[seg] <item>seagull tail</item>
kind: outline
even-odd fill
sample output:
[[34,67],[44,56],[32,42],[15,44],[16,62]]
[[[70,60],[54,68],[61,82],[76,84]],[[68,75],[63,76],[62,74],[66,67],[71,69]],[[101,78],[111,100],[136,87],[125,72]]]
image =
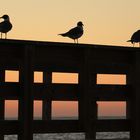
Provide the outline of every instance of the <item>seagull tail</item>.
[[65,37],[66,37],[66,34],[64,33],[60,33],[62,34],[57,34],[62,36]]
[[132,42],[132,40],[127,40],[127,42]]

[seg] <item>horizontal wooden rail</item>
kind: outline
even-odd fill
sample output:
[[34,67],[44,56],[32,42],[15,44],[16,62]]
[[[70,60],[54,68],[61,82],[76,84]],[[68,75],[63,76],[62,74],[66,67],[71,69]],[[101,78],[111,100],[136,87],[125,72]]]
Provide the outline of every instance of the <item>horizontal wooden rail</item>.
[[[79,85],[77,84],[53,84],[49,85],[40,83],[36,83],[33,87],[33,91],[34,99],[39,100],[41,100],[45,98],[47,99],[48,97],[52,99],[53,100],[63,100],[76,101],[80,100],[79,87]],[[98,101],[127,101],[130,97],[131,96],[130,94],[132,90],[130,86],[120,85],[98,85],[94,87],[93,88],[93,92],[91,89],[92,95],[90,96]],[[0,88],[0,97],[3,99],[19,99],[19,98],[22,94],[22,87],[20,87],[20,83],[12,82],[4,82],[6,83],[1,83]]]
[[[44,120],[34,120],[33,123],[33,132],[36,133],[60,133],[77,132],[83,132],[85,131],[84,126],[85,125],[81,124],[78,120],[54,120],[50,121]],[[122,131],[122,132],[126,131],[130,131],[130,121],[128,120],[98,120],[96,123],[96,131],[99,132],[113,132]],[[3,121],[0,121],[0,131],[1,133],[6,135],[13,134],[17,134],[21,132],[20,127],[20,120],[7,120]],[[93,125],[95,125],[94,123]]]

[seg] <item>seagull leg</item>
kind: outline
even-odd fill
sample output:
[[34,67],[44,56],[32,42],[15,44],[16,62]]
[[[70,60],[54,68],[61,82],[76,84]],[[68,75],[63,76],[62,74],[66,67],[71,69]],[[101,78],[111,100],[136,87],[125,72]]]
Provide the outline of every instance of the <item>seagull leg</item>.
[[7,33],[5,33],[5,39],[7,39]]
[[140,46],[140,41],[139,43],[139,48]]
[[74,43],[76,43],[75,40],[74,38]]
[[2,32],[1,34],[1,40],[2,38]]
[[77,40],[77,45],[78,43],[78,38]]

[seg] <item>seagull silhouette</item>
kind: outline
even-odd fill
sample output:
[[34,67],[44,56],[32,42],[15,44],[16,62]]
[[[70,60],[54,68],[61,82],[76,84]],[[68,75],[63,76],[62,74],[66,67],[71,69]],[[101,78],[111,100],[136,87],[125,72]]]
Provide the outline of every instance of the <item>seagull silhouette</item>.
[[70,37],[68,38],[74,39],[74,43],[76,43],[76,40],[78,44],[78,38],[80,38],[83,34],[83,23],[81,21],[77,23],[77,27],[71,29],[67,32],[66,33],[58,34],[64,37]]
[[139,30],[135,32],[134,32],[130,40],[126,41],[129,42],[131,42],[133,44],[133,48],[135,43],[139,43],[139,48],[140,46],[140,30]]
[[6,34],[5,35],[5,40],[7,37],[7,32],[11,30],[12,28],[12,24],[10,23],[10,19],[8,15],[4,15],[1,17],[0,18],[3,18],[4,20],[4,21],[0,23],[0,27],[1,37],[2,40],[2,33]]

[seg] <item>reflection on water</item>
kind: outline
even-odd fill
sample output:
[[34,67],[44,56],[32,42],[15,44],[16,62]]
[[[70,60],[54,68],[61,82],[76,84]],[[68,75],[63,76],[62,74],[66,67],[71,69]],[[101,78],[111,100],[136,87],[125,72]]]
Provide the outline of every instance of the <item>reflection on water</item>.
[[[34,140],[85,140],[85,136],[84,133],[56,133],[54,134],[34,134],[33,139]],[[129,139],[129,132],[114,132],[116,133],[112,132],[98,132],[96,138],[97,139],[115,139],[119,140],[120,139],[125,139],[123,140]],[[6,135],[5,138],[5,140],[17,140],[17,135]]]

